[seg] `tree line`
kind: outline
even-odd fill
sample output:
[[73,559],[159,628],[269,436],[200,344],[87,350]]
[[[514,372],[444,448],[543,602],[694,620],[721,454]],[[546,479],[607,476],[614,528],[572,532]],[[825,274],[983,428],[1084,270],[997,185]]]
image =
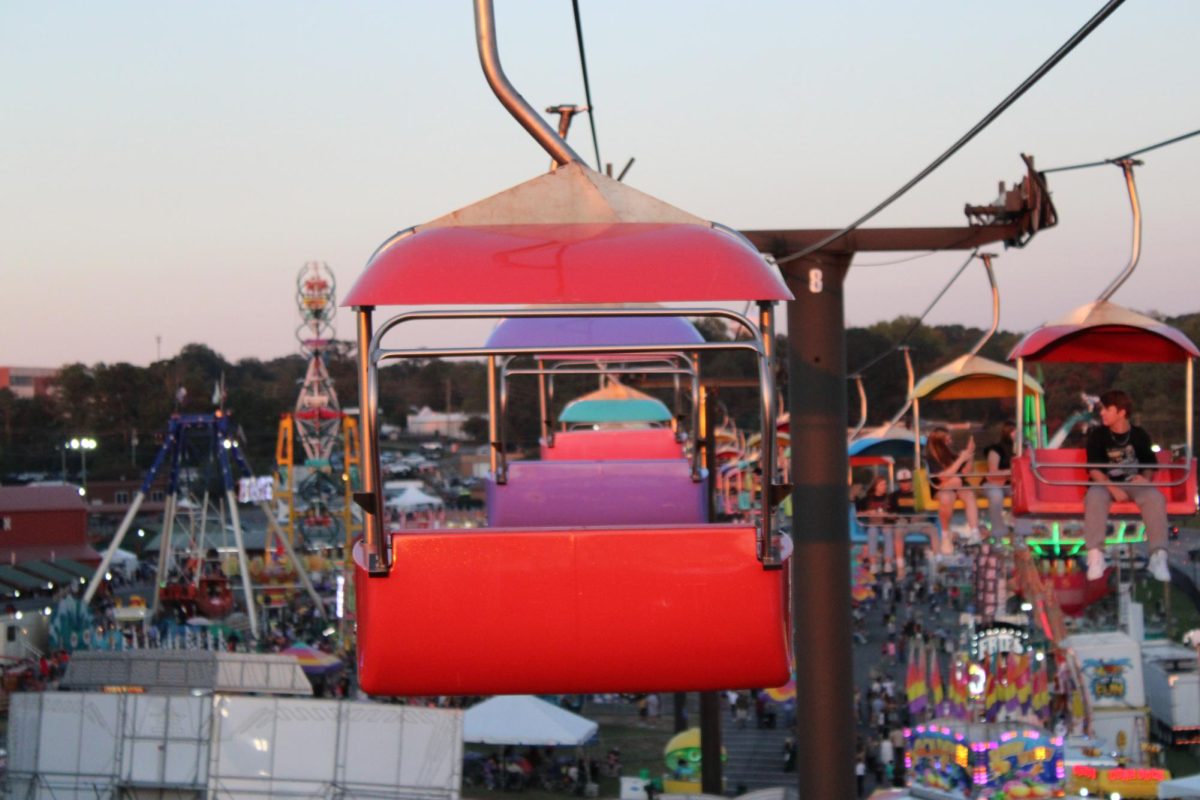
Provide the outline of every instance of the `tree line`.
[[[141,367],[126,363],[68,364],[61,369],[54,394],[26,399],[0,389],[0,477],[9,482],[36,475],[57,478],[65,467],[69,480],[79,474],[79,454],[62,448],[69,438],[87,435],[96,439],[99,447],[88,454],[88,473],[95,478],[137,478],[150,466],[173,412],[212,412],[215,390],[226,388],[221,402],[241,428],[250,465],[261,475],[272,469],[279,418],[294,407],[306,364],[300,355],[230,361],[203,344],[189,344],[176,356]],[[1111,387],[1123,387],[1134,396],[1137,420],[1162,444],[1180,442],[1183,432],[1184,371],[1178,365],[1053,364],[1040,373],[1047,392],[1047,417],[1052,427],[1081,407],[1080,393],[1097,394]],[[382,421],[404,428],[409,410],[427,406],[436,411],[460,411],[477,418],[468,429],[481,441],[486,434],[486,370],[481,362],[412,359],[379,370]],[[982,334],[981,329],[955,325],[913,327],[914,318],[901,317],[847,331],[847,369],[854,370],[890,348],[912,329],[907,341],[918,378],[967,351]],[[871,426],[885,421],[903,406],[907,391],[905,365],[899,353],[891,353],[863,374]],[[537,383],[532,377],[512,381],[506,423],[507,439],[520,448],[536,444],[538,425]],[[937,403],[922,415],[992,424],[1014,415],[1012,400]],[[355,364],[347,346],[329,348],[325,359],[343,409],[358,406]],[[716,392],[721,412],[745,429],[757,425],[757,396],[752,389],[724,386]],[[705,361],[704,376],[711,378],[753,378],[756,367],[744,354],[720,352]],[[596,377],[567,376],[556,381],[555,406],[598,386]],[[980,355],[1002,362],[1021,335],[1000,330],[984,347]],[[1200,313],[1162,319],[1200,342]],[[710,342],[731,338],[722,324],[704,319],[698,325]],[[852,382],[847,382],[848,425],[858,421],[858,393]],[[659,382],[641,382],[649,392],[669,402],[672,393]],[[787,364],[781,357],[779,383],[786,403]],[[780,337],[778,353],[786,354],[786,337]]]

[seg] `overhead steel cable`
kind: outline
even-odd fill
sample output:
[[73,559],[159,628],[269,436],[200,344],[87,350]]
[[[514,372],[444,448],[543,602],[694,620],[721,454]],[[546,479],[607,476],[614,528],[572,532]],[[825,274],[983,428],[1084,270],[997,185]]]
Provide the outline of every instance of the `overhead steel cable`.
[[818,251],[853,231],[897,200],[939,167],[989,125],[1031,88],[1091,33],[1122,4],[1125,0],[1111,0],[1002,101],[946,151],[932,162],[913,178],[882,202],[845,228],[800,251],[777,259],[777,263],[784,264]]
[[1110,165],[1184,140],[1200,135],[1200,129],[1145,147],[1112,158],[1096,161],[1041,170],[1045,174]]
[[583,80],[585,92],[585,99],[588,109],[588,116],[594,147],[597,171],[603,172],[603,165],[601,161],[594,116],[594,107],[590,92],[590,84],[585,53],[581,20],[578,0],[572,0],[574,19]]
[[923,322],[927,316],[975,258],[979,248],[975,248],[964,262],[900,339],[870,361],[849,373],[850,378],[863,373],[903,346]]

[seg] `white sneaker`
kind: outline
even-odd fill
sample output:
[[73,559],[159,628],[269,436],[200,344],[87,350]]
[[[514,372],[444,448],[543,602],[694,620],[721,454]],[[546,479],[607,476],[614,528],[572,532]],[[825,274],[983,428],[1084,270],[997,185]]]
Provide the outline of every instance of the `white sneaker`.
[[1165,549],[1157,549],[1151,556],[1148,563],[1148,569],[1154,578],[1162,582],[1170,582],[1171,578],[1168,563],[1167,553]]
[[1087,581],[1093,581],[1100,580],[1104,577],[1107,565],[1105,556],[1103,550],[1096,548],[1088,549],[1087,558]]

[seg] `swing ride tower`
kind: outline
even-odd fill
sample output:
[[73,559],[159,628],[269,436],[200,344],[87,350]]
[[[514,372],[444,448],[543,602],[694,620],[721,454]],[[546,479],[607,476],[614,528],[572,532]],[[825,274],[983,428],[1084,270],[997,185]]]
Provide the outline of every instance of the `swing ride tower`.
[[[276,498],[288,508],[285,529],[289,544],[294,544],[297,528],[310,543],[315,540],[337,546],[339,529],[344,536],[345,552],[349,552],[353,535],[360,527],[353,518],[351,496],[359,469],[357,420],[342,411],[325,359],[335,343],[336,281],[326,262],[311,261],[304,264],[296,278],[296,300],[301,322],[296,331],[301,353],[306,358],[306,370],[293,411],[282,415],[278,431],[276,453]],[[297,464],[295,443],[298,439],[303,459]]]

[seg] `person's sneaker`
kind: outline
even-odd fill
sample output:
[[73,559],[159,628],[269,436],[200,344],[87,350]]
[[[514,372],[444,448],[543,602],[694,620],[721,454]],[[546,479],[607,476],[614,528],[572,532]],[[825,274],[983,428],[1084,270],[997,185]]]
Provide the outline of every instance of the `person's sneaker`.
[[1148,563],[1148,570],[1156,579],[1162,582],[1170,582],[1171,578],[1168,563],[1167,553],[1165,549],[1157,549],[1151,556]]
[[1087,558],[1087,580],[1092,581],[1100,580],[1104,577],[1107,565],[1104,553],[1101,549],[1097,548],[1088,549]]

